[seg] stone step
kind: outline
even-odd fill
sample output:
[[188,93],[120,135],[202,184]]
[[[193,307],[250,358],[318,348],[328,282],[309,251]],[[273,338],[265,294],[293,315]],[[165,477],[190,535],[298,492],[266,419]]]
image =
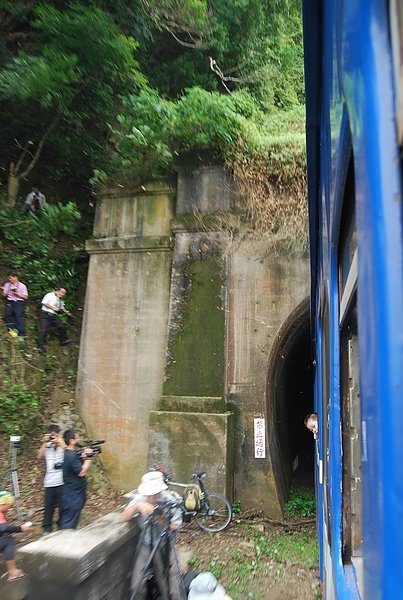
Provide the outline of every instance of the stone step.
[[228,412],[228,408],[225,401],[222,397],[196,396],[181,396],[165,395],[161,397],[161,403],[159,407],[159,411],[185,412],[192,413],[213,413],[220,414]]

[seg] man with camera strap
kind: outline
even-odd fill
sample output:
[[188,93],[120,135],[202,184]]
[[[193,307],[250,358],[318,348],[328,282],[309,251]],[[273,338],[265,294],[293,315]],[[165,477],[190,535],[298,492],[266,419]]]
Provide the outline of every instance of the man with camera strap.
[[86,498],[87,481],[86,476],[91,464],[91,460],[92,450],[85,449],[78,451],[79,441],[79,435],[75,430],[71,429],[65,431],[63,436],[66,447],[64,455],[63,468],[62,510],[60,524],[60,529],[76,529],[80,516],[81,511],[85,504]]
[[52,532],[54,514],[57,508],[59,511],[57,525],[60,525],[61,509],[61,498],[63,483],[63,476],[62,467],[64,456],[65,443],[62,438],[60,428],[57,424],[50,424],[47,433],[44,437],[41,445],[37,452],[37,456],[38,460],[45,460],[46,470],[44,480],[44,507],[43,530],[45,535]]
[[[164,509],[172,504],[176,507],[169,511],[169,530],[174,534],[182,524],[182,513],[176,502],[176,498],[165,483],[161,472],[153,471],[144,474],[138,488],[137,492],[122,514],[122,520],[128,523],[134,516],[139,516],[139,526],[143,531],[139,541],[140,545],[137,549],[130,577],[131,581],[130,586],[132,593],[131,599],[135,596],[135,600],[147,600],[147,582],[143,579],[143,574],[153,548],[166,522],[168,512]],[[180,572],[171,555],[168,565],[164,564],[164,557],[167,553],[163,543],[159,547],[157,542],[157,550],[153,556],[153,573],[162,597],[166,597],[162,592],[169,588],[171,597],[179,600],[184,597],[182,590],[183,584]],[[164,544],[171,544],[169,537],[164,536]]]

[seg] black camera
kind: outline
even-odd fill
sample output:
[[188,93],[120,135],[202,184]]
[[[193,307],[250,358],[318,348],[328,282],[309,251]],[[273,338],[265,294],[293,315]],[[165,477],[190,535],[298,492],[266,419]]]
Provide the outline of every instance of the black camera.
[[161,515],[167,512],[171,511],[179,506],[180,506],[181,503],[168,499],[160,499],[162,500],[157,500],[153,513],[155,515]]
[[59,470],[63,469],[63,461],[59,461],[61,462],[55,462],[54,464],[54,468],[55,470]]
[[91,459],[98,455],[102,452],[101,444],[105,443],[106,440],[91,440],[81,445],[83,449],[76,451],[76,455],[82,460],[89,458]]
[[48,441],[54,441],[56,439],[56,435],[53,433],[50,434],[49,433],[47,437]]

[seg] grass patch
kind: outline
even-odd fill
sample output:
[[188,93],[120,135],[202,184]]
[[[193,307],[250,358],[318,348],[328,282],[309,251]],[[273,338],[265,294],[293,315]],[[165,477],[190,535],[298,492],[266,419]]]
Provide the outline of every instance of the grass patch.
[[[220,535],[201,545],[189,564],[198,571],[211,571],[225,588],[229,596],[234,600],[261,600],[264,595],[261,590],[274,590],[279,583],[285,589],[299,590],[300,580],[294,578],[293,572],[305,573],[306,581],[311,581],[312,591],[312,598],[316,598],[315,594],[319,584],[317,575],[319,556],[315,530],[311,525],[291,532],[283,529],[273,529],[257,532],[255,525],[240,524],[232,526],[232,530],[236,529],[236,535]],[[305,585],[304,599],[307,592]]]
[[291,534],[287,534],[278,531],[274,531],[266,536],[260,535],[255,535],[255,542],[257,555],[263,557],[269,557],[277,562],[298,564],[305,568],[312,569],[317,567],[318,563],[318,546],[316,538],[313,532],[307,531],[299,531]]

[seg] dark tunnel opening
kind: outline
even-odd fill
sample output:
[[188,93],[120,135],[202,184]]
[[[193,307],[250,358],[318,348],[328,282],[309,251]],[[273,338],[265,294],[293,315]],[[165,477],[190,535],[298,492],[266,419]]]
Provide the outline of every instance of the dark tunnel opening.
[[311,353],[309,318],[309,304],[306,299],[285,322],[271,355],[269,367],[268,386],[269,445],[274,475],[280,495],[285,503],[287,499],[291,486],[314,491],[314,442],[312,434],[304,427],[304,417],[313,410],[313,373]]
[[313,412],[313,389],[312,370],[310,356],[310,348],[309,327],[303,327],[295,338],[284,362],[283,368],[281,373],[284,383],[281,387],[282,392],[278,394],[277,401],[286,407],[286,419],[283,444],[289,447],[289,453],[291,458],[293,471],[291,481],[291,486],[304,487],[313,490],[314,482],[314,447],[313,436],[304,425],[304,419],[308,412]]

